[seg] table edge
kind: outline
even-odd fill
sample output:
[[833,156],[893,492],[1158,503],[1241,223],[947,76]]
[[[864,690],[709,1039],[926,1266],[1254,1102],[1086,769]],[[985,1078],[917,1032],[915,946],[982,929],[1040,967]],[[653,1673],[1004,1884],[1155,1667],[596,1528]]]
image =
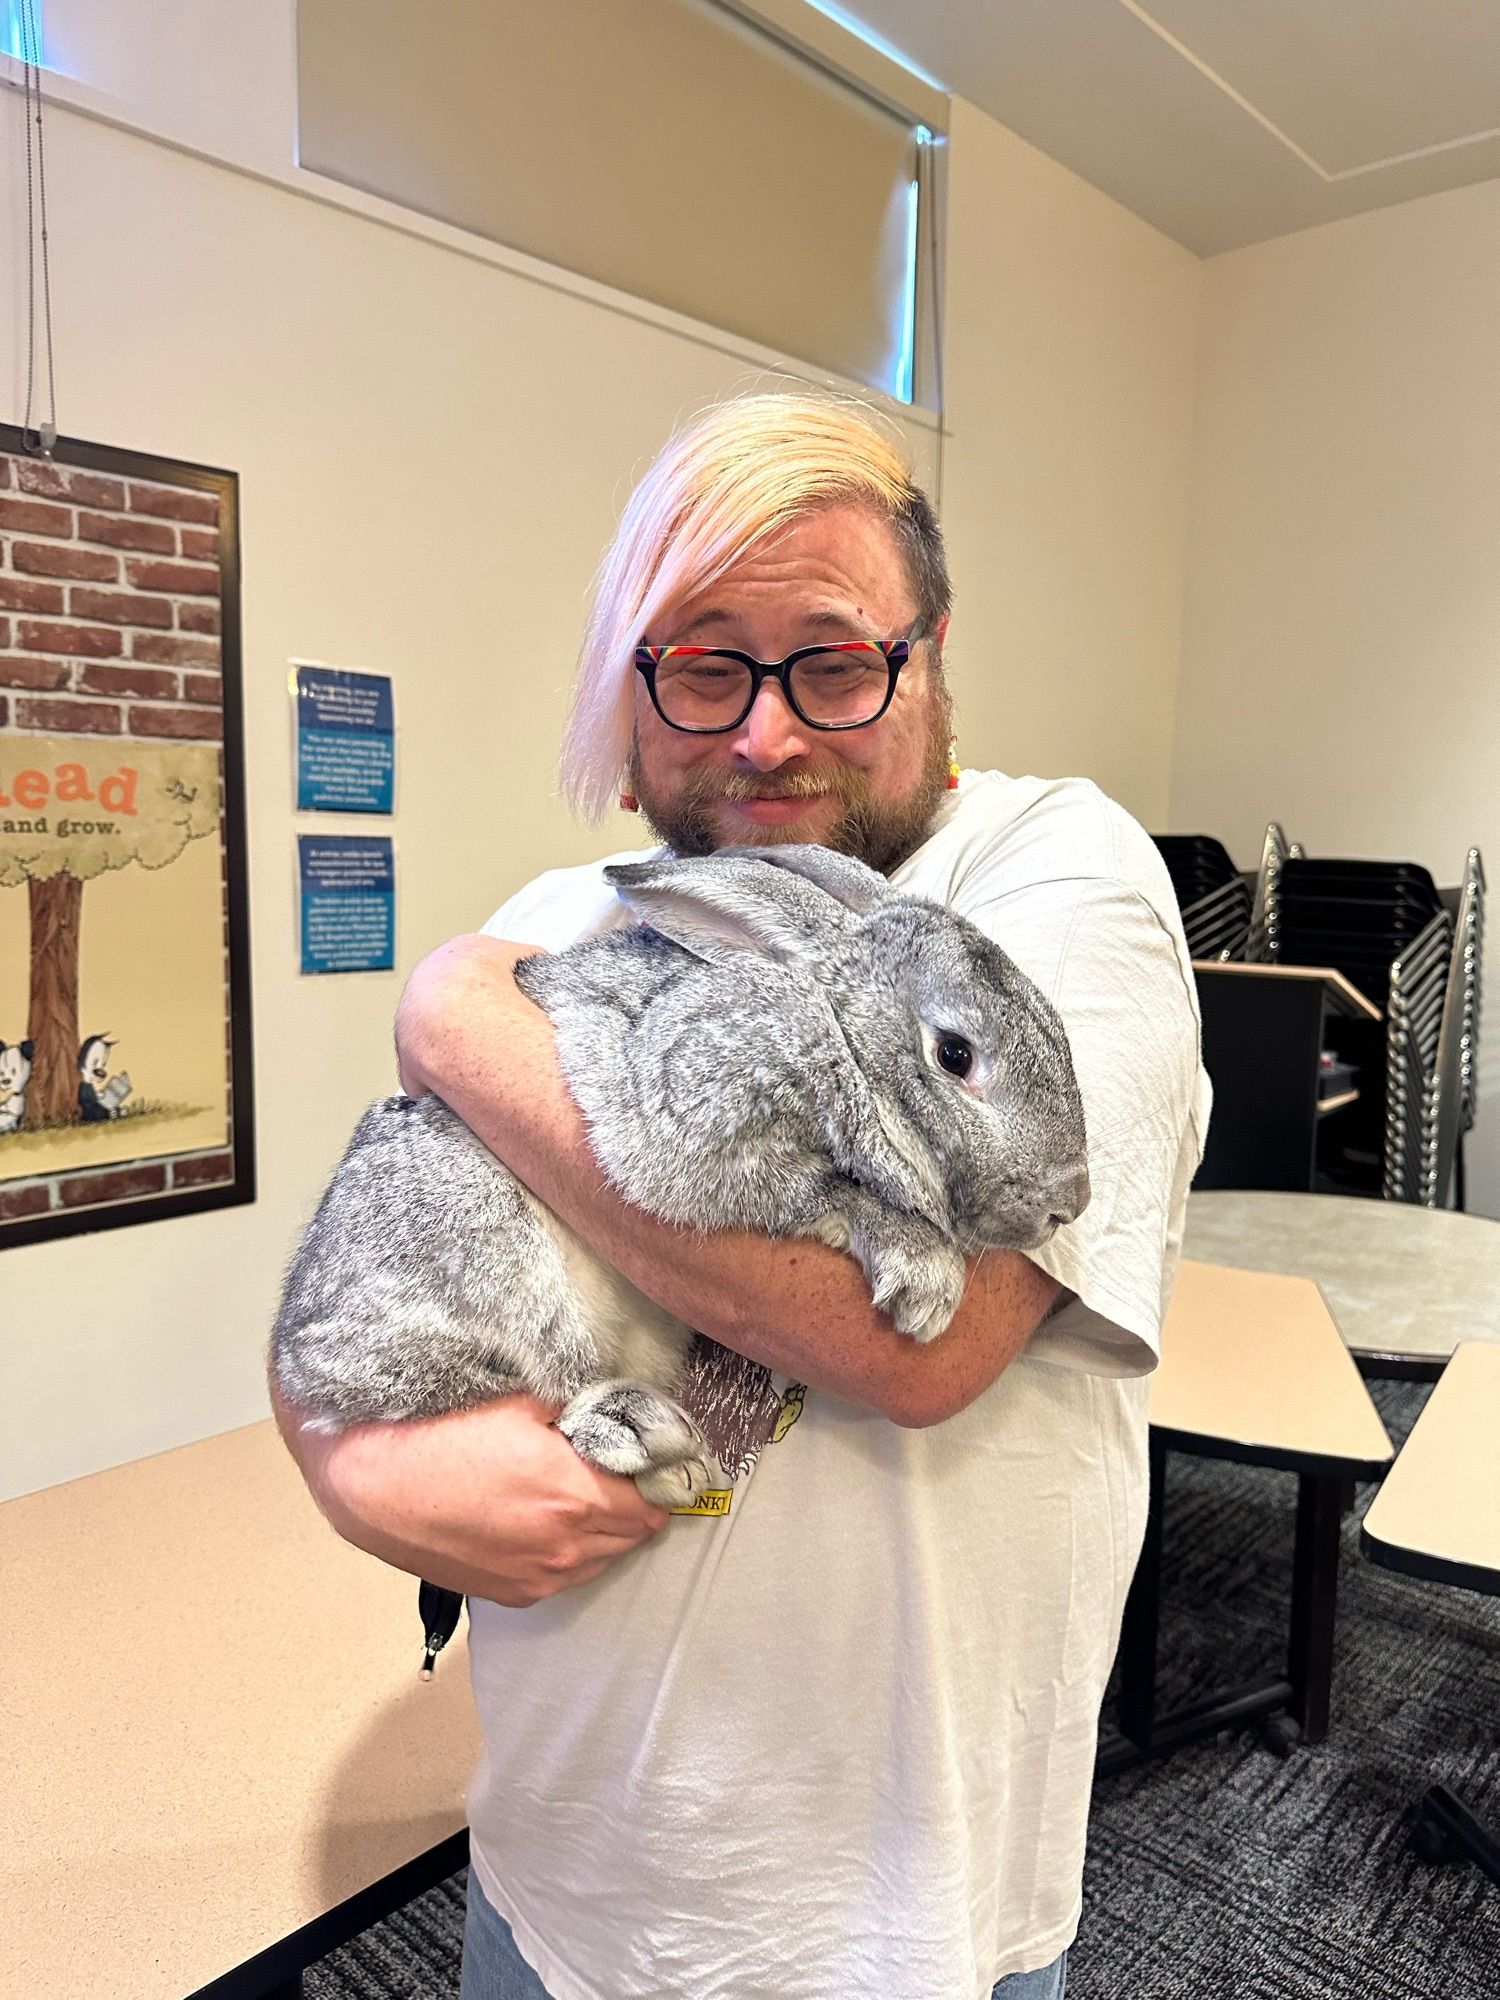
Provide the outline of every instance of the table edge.
[[187,2000],[257,2000],[296,1979],[306,1968],[468,1864],[470,1835],[466,1824],[433,1847],[412,1858],[276,1942],[185,1996]]
[[1149,1425],[1152,1438],[1166,1448],[1200,1456],[1306,1475],[1350,1478],[1378,1482],[1384,1479],[1395,1456],[1394,1447],[1385,1458],[1372,1459],[1246,1442],[1213,1433],[1201,1433],[1153,1424]]
[[1360,1553],[1378,1566],[1409,1577],[1472,1590],[1488,1596],[1500,1596],[1500,1571],[1456,1558],[1447,1558],[1384,1539],[1370,1532],[1362,1521],[1359,1534]]

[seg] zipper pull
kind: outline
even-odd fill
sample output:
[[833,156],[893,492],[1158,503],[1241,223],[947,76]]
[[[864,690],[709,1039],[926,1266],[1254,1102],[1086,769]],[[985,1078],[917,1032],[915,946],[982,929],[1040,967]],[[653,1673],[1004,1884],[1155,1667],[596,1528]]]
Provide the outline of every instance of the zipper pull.
[[424,1632],[424,1657],[419,1676],[425,1681],[432,1680],[437,1656],[446,1645],[455,1631],[463,1606],[461,1594],[422,1581],[419,1590],[419,1612]]

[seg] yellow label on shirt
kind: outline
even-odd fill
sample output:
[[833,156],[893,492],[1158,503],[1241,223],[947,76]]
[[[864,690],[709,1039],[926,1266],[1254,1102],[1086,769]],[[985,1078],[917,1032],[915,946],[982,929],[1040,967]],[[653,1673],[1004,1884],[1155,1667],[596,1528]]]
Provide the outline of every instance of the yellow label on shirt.
[[690,1505],[676,1507],[671,1510],[674,1515],[695,1516],[725,1516],[729,1514],[733,1497],[731,1489],[708,1489],[699,1494]]

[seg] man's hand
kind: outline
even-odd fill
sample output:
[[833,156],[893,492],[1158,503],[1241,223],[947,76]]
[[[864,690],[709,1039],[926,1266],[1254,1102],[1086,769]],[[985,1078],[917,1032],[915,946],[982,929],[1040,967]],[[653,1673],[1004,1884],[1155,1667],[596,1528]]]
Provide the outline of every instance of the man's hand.
[[437,1419],[359,1425],[332,1436],[308,1430],[272,1389],[281,1433],[323,1512],[344,1539],[393,1566],[454,1591],[518,1608],[595,1579],[615,1559],[647,1541],[672,1517],[643,1500],[632,1481],[596,1470],[551,1425],[557,1411],[522,1393]]

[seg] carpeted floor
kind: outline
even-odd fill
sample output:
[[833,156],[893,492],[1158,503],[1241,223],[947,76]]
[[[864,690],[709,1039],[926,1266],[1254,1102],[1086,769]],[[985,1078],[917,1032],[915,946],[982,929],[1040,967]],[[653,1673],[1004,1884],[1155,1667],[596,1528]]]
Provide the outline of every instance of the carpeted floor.
[[[1095,1790],[1083,1922],[1072,1958],[1068,2000],[1494,2000],[1500,1995],[1500,1891],[1471,1866],[1434,1868],[1418,1860],[1408,1841],[1413,1807],[1429,1783],[1445,1782],[1493,1824],[1500,1824],[1500,1600],[1396,1576],[1358,1555],[1358,1521],[1375,1489],[1363,1485],[1344,1529],[1331,1730],[1325,1744],[1278,1760],[1247,1735],[1186,1748],[1166,1763],[1100,1781]],[[1282,1668],[1296,1488],[1294,1477],[1175,1455],[1169,1459],[1162,1656],[1162,1704],[1169,1707],[1240,1679]],[[1404,1438],[1428,1391],[1382,1382],[1371,1387],[1395,1443]]]
[[[1500,1824],[1500,1600],[1405,1579],[1372,1566],[1357,1554],[1357,1522],[1374,1489],[1363,1487],[1345,1526],[1332,1727],[1326,1744],[1279,1761],[1246,1735],[1200,1744],[1156,1765],[1101,1781],[1096,1788],[1082,1927],[1070,1961],[1069,2000],[1496,2000],[1500,1993],[1500,1891],[1470,1866],[1430,1867],[1409,1846],[1410,1810],[1430,1782],[1445,1782],[1493,1825]],[[1164,1707],[1282,1665],[1296,1486],[1293,1477],[1175,1455],[1169,1462],[1160,1691]],[[306,2000],[435,2000],[457,1993],[464,1883],[459,1875],[307,1972]],[[1420,1409],[1425,1389],[1378,1383],[1371,1390],[1397,1443]]]

